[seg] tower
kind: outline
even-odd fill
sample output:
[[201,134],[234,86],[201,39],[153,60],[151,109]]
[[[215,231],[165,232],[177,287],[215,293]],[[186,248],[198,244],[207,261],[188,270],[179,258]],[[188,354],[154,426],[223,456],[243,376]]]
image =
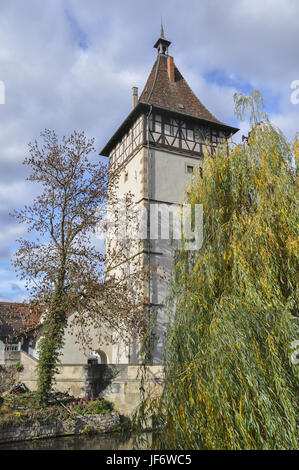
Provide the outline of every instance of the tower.
[[[201,166],[207,150],[213,152],[218,142],[223,141],[238,130],[219,121],[201,102],[195,95],[181,74],[168,52],[171,42],[165,39],[162,25],[161,34],[154,46],[157,50],[157,57],[139,99],[137,87],[133,87],[132,102],[133,109],[102,150],[101,154],[109,158],[109,172],[118,172],[120,176],[118,191],[121,196],[129,191],[133,194],[137,206],[148,211],[148,216],[145,221],[147,240],[139,245],[140,249],[138,254],[146,265],[163,271],[163,276],[153,275],[149,269],[148,277],[148,290],[150,298],[150,312],[156,312],[155,342],[152,357],[153,363],[162,362],[164,347],[164,334],[168,319],[164,304],[173,263],[173,249],[170,242],[171,208],[176,207],[184,200],[187,185],[196,168]],[[113,363],[138,363],[138,347],[128,348],[122,347],[116,342],[114,348]],[[158,217],[157,236],[153,236],[151,213]],[[169,208],[169,217],[166,223],[161,214],[160,207]],[[156,210],[150,211],[153,206]]]

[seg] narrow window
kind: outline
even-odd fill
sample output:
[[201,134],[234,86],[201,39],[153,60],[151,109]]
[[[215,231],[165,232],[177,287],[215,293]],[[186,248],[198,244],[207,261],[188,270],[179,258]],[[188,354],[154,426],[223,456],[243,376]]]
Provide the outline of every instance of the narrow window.
[[187,164],[186,167],[186,172],[190,174],[192,174],[194,171],[194,166],[189,164]]
[[155,125],[154,116],[150,116],[149,119],[149,127],[150,131],[154,132],[155,130]]
[[166,135],[174,136],[174,124],[173,119],[171,119],[167,117],[165,117],[164,122],[164,130]]

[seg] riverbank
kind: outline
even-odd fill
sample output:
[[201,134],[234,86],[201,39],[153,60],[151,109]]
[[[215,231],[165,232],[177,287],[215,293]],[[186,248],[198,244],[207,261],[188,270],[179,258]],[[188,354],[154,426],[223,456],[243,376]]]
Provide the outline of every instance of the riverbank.
[[73,401],[64,403],[56,400],[44,408],[37,407],[34,398],[31,394],[24,394],[17,396],[8,396],[2,397],[0,407],[0,444],[6,443],[57,437],[92,433],[104,434],[118,431],[124,426],[119,413],[113,409],[113,405],[107,401],[102,399],[87,401],[80,400],[79,404]]
[[36,424],[16,426],[17,425],[10,426],[0,429],[0,444],[5,443],[32,440],[65,436],[87,433],[91,433],[104,434],[114,432],[120,425],[120,417],[118,413],[111,413],[108,415],[85,415],[84,417],[76,416],[63,421],[58,420],[52,421],[42,424]]

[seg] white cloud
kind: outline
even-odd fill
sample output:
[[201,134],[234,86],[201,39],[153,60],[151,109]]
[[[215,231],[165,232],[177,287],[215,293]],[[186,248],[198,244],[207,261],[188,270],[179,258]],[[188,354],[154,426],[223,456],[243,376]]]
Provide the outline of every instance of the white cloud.
[[[271,116],[271,120],[273,123],[275,125],[281,129],[289,140],[293,141],[296,134],[297,133],[299,133],[299,129],[298,112],[293,111],[285,114],[275,114]],[[299,104],[298,107],[299,109]]]
[[16,281],[14,273],[8,270],[3,273],[4,278],[3,281],[0,277],[0,302],[6,301],[11,302],[22,302],[28,298],[25,288],[25,283],[20,281]]

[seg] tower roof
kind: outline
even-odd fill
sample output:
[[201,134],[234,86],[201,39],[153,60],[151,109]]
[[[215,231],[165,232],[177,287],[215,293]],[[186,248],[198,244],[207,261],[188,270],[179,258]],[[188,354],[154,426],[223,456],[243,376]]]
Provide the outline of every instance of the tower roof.
[[107,156],[117,142],[128,130],[138,115],[142,113],[148,112],[151,106],[161,111],[166,111],[180,115],[193,120],[199,120],[223,129],[227,135],[236,133],[239,129],[226,125],[216,118],[202,103],[193,92],[184,78],[174,63],[173,58],[168,55],[168,48],[171,42],[165,39],[162,23],[160,37],[157,41],[154,46],[157,50],[158,55],[137,104],[109,141],[101,151],[101,155]]
[[192,117],[209,121],[216,124],[225,125],[220,121],[204,106],[191,89],[176,66],[174,64],[174,83],[169,78],[167,62],[169,57],[159,53],[144,88],[139,99],[139,102],[152,105],[167,110],[186,115]]

